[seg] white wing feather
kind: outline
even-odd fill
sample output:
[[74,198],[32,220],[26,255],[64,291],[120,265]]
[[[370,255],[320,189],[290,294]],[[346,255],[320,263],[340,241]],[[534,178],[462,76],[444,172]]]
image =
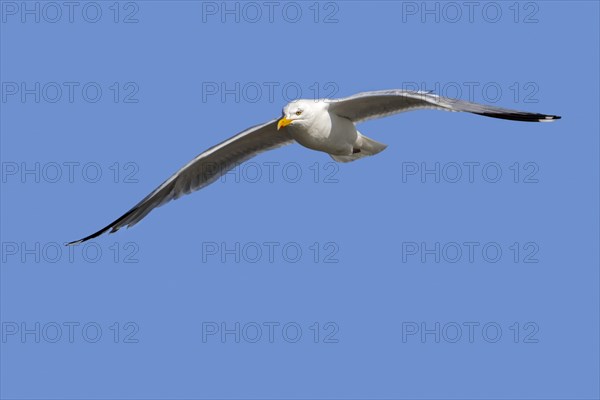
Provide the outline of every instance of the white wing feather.
[[277,120],[273,120],[263,124],[250,128],[207,150],[199,155],[183,167],[118,219],[100,230],[82,239],[68,243],[67,245],[78,244],[96,237],[108,231],[115,232],[125,226],[131,227],[140,221],[152,210],[170,201],[200,189],[212,183],[229,170],[262,152],[280,147],[293,142],[292,137],[286,131],[277,131]]
[[378,118],[417,109],[435,109],[459,112],[467,112],[490,117],[512,120],[532,122],[545,122],[560,119],[560,116],[526,112],[508,109],[439,96],[429,92],[401,90],[384,90],[359,93],[346,98],[327,100],[329,104],[329,111],[339,116],[347,118],[356,123],[371,119]]

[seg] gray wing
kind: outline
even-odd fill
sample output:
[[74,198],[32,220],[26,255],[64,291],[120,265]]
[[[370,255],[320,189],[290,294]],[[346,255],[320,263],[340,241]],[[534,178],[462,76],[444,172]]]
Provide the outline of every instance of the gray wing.
[[67,246],[81,243],[96,237],[108,231],[115,232],[125,226],[131,227],[144,218],[150,211],[170,201],[200,189],[212,183],[232,168],[262,152],[289,144],[294,140],[285,130],[277,132],[277,121],[276,119],[263,124],[250,128],[207,150],[196,157],[173,175],[122,216],[104,228],[82,239],[68,243]]
[[383,117],[402,112],[418,109],[435,109],[459,112],[467,112],[489,117],[520,121],[537,122],[546,122],[560,119],[560,116],[533,113],[507,109],[439,96],[429,92],[401,90],[385,90],[360,93],[346,98],[329,100],[329,110],[339,116],[347,118],[356,123],[370,119]]

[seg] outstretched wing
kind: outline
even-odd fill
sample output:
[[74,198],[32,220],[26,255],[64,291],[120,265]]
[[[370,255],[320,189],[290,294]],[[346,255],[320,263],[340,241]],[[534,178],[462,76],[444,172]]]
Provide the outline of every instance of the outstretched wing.
[[100,230],[82,239],[68,243],[67,246],[81,243],[96,237],[108,231],[115,232],[125,226],[131,227],[144,218],[150,211],[170,201],[200,189],[212,183],[232,168],[262,152],[292,143],[293,139],[285,130],[277,132],[277,120],[273,120],[263,124],[250,128],[207,150],[196,157],[173,175],[132,208],[119,218]]
[[346,98],[327,100],[329,104],[329,111],[339,116],[347,118],[356,123],[370,119],[383,117],[402,112],[418,109],[435,109],[459,112],[467,112],[490,117],[519,121],[536,122],[547,122],[562,118],[560,116],[540,114],[507,109],[439,96],[429,92],[401,90],[386,90],[360,93]]

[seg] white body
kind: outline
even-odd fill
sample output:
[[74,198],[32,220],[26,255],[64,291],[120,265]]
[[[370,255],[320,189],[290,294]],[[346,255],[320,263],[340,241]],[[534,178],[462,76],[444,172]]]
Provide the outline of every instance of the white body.
[[325,112],[318,114],[310,120],[310,124],[292,124],[287,128],[294,139],[300,144],[311,149],[325,152],[334,155],[351,155],[360,135],[356,129],[354,123],[347,119]]
[[285,118],[291,121],[285,128],[299,144],[311,149],[328,153],[337,161],[346,162],[378,153],[388,146],[374,141],[360,134],[351,120],[329,112],[330,102],[309,100],[296,100],[285,107],[283,113]]

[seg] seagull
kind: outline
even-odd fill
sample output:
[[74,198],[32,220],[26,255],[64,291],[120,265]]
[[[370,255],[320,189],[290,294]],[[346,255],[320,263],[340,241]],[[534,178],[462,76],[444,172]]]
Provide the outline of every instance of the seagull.
[[310,149],[327,153],[337,162],[349,162],[377,154],[384,150],[387,146],[360,133],[356,128],[356,124],[367,120],[419,109],[433,109],[456,112],[466,112],[494,118],[530,122],[551,122],[561,118],[560,116],[526,112],[507,109],[439,96],[427,91],[383,90],[359,93],[346,98],[309,100],[305,99],[294,100],[284,107],[281,117],[247,129],[199,154],[119,218],[100,230],[86,237],[66,244],[75,245],[97,237],[108,231],[113,233],[124,227],[132,227],[154,209],[180,197],[203,188],[215,181],[229,170],[263,152],[281,147],[295,142]]

